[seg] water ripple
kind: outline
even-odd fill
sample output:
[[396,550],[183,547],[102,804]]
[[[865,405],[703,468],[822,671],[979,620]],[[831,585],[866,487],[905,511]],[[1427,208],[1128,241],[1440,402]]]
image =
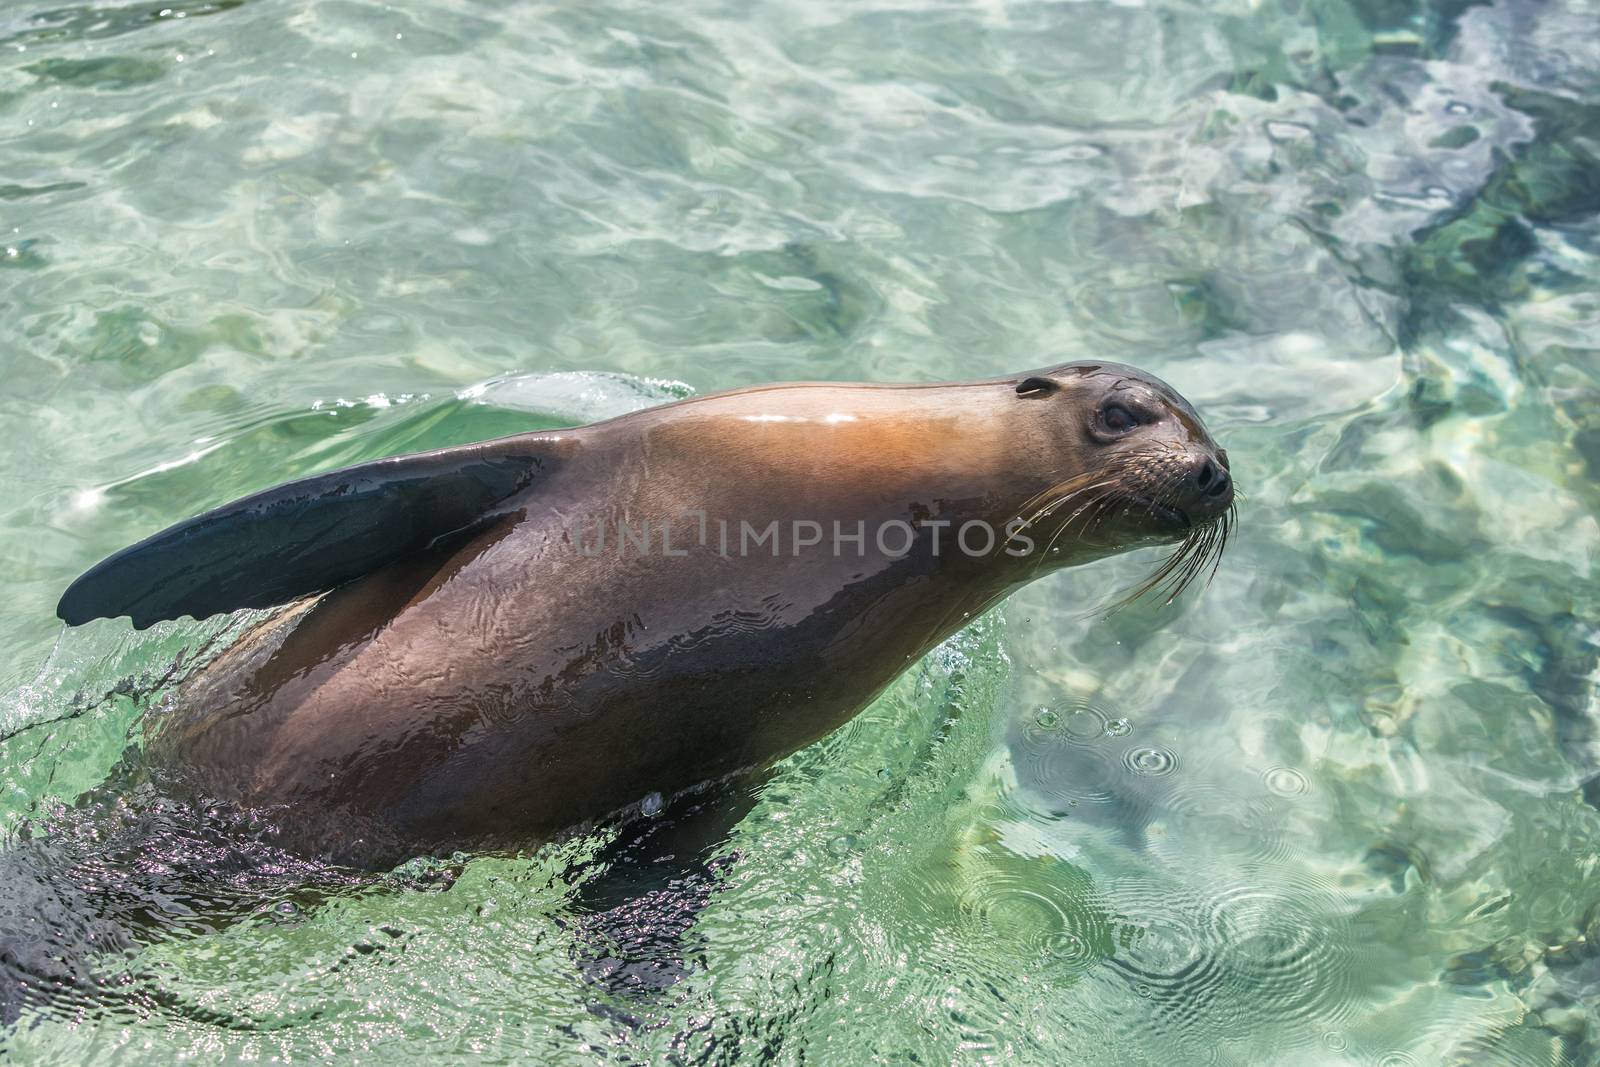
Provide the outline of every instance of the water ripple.
[[1356,991],[1353,982],[1351,932],[1332,896],[1322,886],[1292,881],[1278,884],[1224,885],[1207,894],[1148,882],[1119,882],[1105,887],[1104,895],[1133,932],[1127,947],[1110,962],[1143,997],[1149,1000],[1165,1025],[1193,1036],[1242,1039],[1264,1029],[1337,1024],[1354,1010]]

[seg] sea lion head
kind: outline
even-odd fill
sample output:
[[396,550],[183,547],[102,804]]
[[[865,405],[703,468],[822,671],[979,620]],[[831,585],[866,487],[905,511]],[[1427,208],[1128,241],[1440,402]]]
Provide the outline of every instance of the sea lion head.
[[1144,371],[1117,363],[1090,361],[1071,363],[1023,377],[1015,383],[1015,392],[1024,403],[1036,404],[1037,430],[1064,475],[1033,501],[1028,514],[1046,536],[1068,535],[1078,544],[1111,552],[1145,544],[1180,543],[1169,577],[1183,574],[1182,585],[1220,552],[1233,523],[1234,488],[1227,453],[1214,442],[1194,408],[1169,385]]

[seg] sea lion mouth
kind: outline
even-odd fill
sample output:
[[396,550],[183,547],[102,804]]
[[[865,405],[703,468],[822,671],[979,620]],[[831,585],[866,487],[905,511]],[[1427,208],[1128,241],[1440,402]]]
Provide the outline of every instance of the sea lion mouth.
[[1127,493],[1122,495],[1125,502],[1135,508],[1143,510],[1153,517],[1168,525],[1180,530],[1187,530],[1194,525],[1188,514],[1182,509],[1162,504],[1153,498],[1140,493]]

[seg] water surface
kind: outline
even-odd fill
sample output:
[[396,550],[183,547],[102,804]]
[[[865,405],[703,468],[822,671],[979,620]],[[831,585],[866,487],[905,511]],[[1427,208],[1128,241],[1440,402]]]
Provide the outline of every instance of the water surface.
[[676,396],[780,379],[931,380],[1006,373],[1088,356],[1136,363],[1171,381],[1203,411],[1245,491],[1239,537],[1211,587],[1171,608],[1085,614],[1152,559],[1116,560],[1042,581],[929,657],[851,726],[792,759],[724,845],[703,905],[647,898],[631,926],[590,922],[581,895],[607,861],[598,839],[518,858],[480,857],[312,902],[264,897],[241,921],[196,921],[106,967],[127,978],[116,1003],[72,998],[1,1038],[17,1061],[169,1063],[176,1057],[883,1063],[1588,1064],[1600,1059],[1600,783],[1596,558],[1600,422],[1600,9],[1587,0],[1147,2],[370,3],[353,0],[203,0],[65,5],[18,0],[0,14],[0,543],[9,562],[0,627],[0,826],[40,830],[113,768],[182,649],[193,655],[228,624],[168,624],[138,637],[113,622],[62,634],[54,598],[90,562],[174,520],[275,481],[363,458],[593,418]]

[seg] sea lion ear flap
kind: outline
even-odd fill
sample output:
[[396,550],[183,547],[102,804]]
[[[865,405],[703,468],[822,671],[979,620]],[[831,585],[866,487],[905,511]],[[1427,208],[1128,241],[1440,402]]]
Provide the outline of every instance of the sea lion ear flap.
[[1037,376],[1030,376],[1018,382],[1015,388],[1017,395],[1027,398],[1034,398],[1046,396],[1059,390],[1059,384],[1048,378]]
[[237,609],[273,606],[332,588],[503,512],[503,503],[550,470],[556,460],[551,439],[531,433],[490,442],[374,461],[289,483],[247,497],[179,523],[105,559],[75,580],[60,599],[56,614],[69,625],[128,614],[135,628],[186,615],[200,618]]

